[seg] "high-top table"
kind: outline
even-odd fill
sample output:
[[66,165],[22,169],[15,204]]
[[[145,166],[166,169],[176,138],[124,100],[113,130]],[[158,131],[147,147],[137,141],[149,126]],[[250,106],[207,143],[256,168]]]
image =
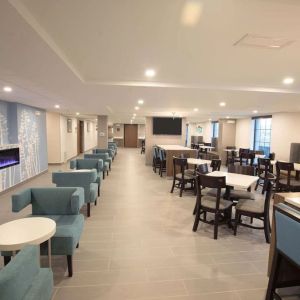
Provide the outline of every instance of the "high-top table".
[[197,150],[186,147],[179,145],[156,145],[160,148],[163,149],[166,153],[166,169],[167,177],[173,176],[173,156],[179,157],[182,153],[183,154],[190,157],[191,158],[196,158],[197,156]]
[[44,217],[30,217],[14,220],[0,225],[0,251],[12,251],[14,255],[17,251],[22,249],[26,245],[39,245],[44,242],[48,240],[48,259],[50,269],[51,267],[51,237],[55,234],[56,230],[56,223],[52,219]]

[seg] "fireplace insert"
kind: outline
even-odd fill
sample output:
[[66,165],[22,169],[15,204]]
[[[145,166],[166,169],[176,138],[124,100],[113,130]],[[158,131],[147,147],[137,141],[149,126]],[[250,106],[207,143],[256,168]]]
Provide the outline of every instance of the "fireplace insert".
[[11,148],[9,149],[0,149],[0,169],[8,168],[8,167],[16,165],[20,163],[20,161],[19,148]]

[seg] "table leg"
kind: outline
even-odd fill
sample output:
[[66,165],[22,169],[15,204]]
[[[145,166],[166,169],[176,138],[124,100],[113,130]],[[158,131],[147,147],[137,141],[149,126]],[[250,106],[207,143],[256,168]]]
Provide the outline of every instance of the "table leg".
[[48,241],[48,265],[50,269],[52,267],[51,254],[51,237]]

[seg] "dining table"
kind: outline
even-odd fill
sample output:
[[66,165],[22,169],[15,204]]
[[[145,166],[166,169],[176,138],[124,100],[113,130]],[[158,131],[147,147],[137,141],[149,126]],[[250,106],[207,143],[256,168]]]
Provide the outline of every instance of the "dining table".
[[200,159],[194,158],[188,158],[187,161],[189,165],[193,165],[197,166],[201,165],[206,164],[210,165],[211,164],[211,160]]

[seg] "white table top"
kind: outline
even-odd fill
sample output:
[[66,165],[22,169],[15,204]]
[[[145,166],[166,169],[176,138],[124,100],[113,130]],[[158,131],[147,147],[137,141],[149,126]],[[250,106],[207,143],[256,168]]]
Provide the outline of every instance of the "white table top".
[[211,160],[198,159],[194,158],[188,158],[187,160],[188,164],[195,165],[199,165],[206,164],[210,165],[211,164]]
[[215,147],[210,146],[206,146],[202,145],[204,146],[199,146],[199,148],[206,149],[214,149]]
[[24,246],[29,244],[32,245],[38,245],[48,240],[55,234],[56,230],[56,223],[52,219],[44,217],[29,217],[8,222],[0,225],[0,251],[13,251],[20,250]]
[[239,152],[239,150],[237,149],[223,149],[223,151],[230,152],[234,151],[235,152]]
[[237,189],[247,189],[254,183],[258,180],[258,177],[257,176],[253,176],[241,174],[231,173],[220,171],[215,171],[208,174],[206,175],[211,176],[221,176],[219,177],[225,176],[226,178],[226,185],[231,186]]
[[156,145],[160,148],[167,151],[168,150],[194,150],[187,147],[179,145]]
[[255,154],[255,157],[258,158],[265,158],[265,155],[263,154]]

